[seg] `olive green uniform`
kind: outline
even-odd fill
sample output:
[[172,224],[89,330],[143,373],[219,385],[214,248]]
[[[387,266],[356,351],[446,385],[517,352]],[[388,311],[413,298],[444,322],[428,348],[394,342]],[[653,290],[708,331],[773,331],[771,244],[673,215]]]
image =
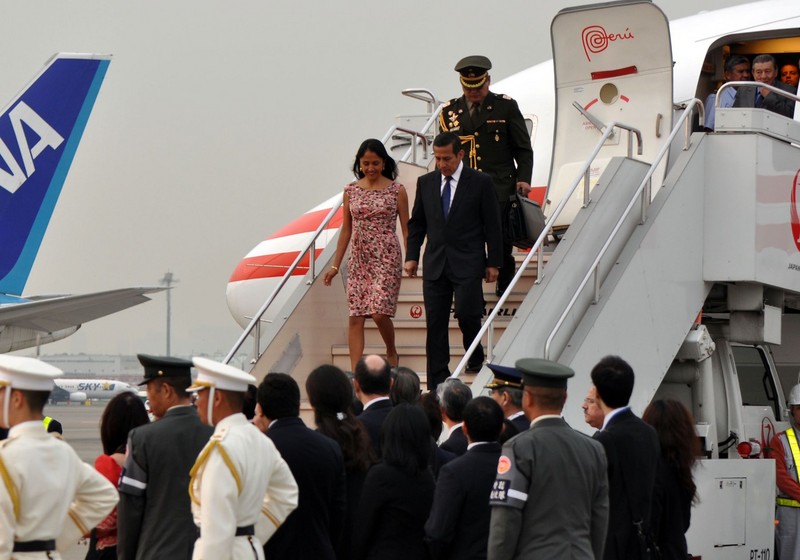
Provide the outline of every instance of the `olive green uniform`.
[[[480,106],[480,112],[471,118],[468,102],[464,96],[451,100],[442,107],[439,119],[439,127],[442,132],[452,132],[460,136],[465,154],[464,161],[466,165],[490,175],[495,186],[502,214],[506,216],[508,199],[516,194],[516,182],[531,183],[533,164],[533,152],[527,127],[516,101],[507,96],[496,94],[490,91]],[[513,277],[515,269],[511,241],[504,234],[503,259],[497,286],[505,289]]]

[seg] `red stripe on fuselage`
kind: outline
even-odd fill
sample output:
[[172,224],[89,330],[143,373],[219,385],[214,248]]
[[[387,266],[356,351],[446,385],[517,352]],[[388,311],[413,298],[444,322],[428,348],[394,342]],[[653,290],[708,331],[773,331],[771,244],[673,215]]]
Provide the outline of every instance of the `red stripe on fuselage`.
[[[229,282],[266,278],[279,278],[283,276],[298,256],[299,251],[290,252],[246,258],[239,263],[230,278]],[[308,253],[303,258],[292,276],[303,276],[308,272],[309,264]],[[317,259],[324,249],[319,247],[315,252]]]
[[[321,223],[330,212],[330,208],[326,208],[320,210],[309,212],[292,222],[282,228],[268,238],[271,239],[316,231]],[[336,229],[340,227],[343,221],[342,208],[339,209],[325,229]]]

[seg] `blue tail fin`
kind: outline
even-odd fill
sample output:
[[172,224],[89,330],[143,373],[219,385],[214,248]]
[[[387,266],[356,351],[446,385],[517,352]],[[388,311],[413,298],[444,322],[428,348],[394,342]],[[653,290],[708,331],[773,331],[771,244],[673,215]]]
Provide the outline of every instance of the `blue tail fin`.
[[33,80],[0,114],[0,293],[21,295],[60,193],[110,61],[110,56],[59,54],[51,59]]

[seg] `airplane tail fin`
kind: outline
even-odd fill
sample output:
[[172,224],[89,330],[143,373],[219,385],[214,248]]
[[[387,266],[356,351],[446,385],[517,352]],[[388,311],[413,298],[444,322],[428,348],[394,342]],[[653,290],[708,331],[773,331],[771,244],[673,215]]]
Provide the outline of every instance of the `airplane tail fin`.
[[60,53],[51,58],[28,85],[0,114],[0,293],[21,295],[87,122],[110,61],[110,55],[74,54]]

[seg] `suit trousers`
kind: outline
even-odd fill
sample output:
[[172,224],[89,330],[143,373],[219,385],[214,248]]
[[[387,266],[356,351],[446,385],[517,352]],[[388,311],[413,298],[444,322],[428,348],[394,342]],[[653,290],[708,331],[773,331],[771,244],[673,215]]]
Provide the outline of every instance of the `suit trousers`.
[[[462,334],[463,348],[467,349],[479,332],[484,309],[482,277],[464,278],[456,277],[447,262],[440,277],[432,280],[423,276],[423,292],[426,316],[427,334],[426,341],[428,390],[433,390],[450,375],[449,325],[451,307],[455,296],[454,312]],[[482,364],[484,357],[483,347],[479,343],[469,360],[469,366]]]

